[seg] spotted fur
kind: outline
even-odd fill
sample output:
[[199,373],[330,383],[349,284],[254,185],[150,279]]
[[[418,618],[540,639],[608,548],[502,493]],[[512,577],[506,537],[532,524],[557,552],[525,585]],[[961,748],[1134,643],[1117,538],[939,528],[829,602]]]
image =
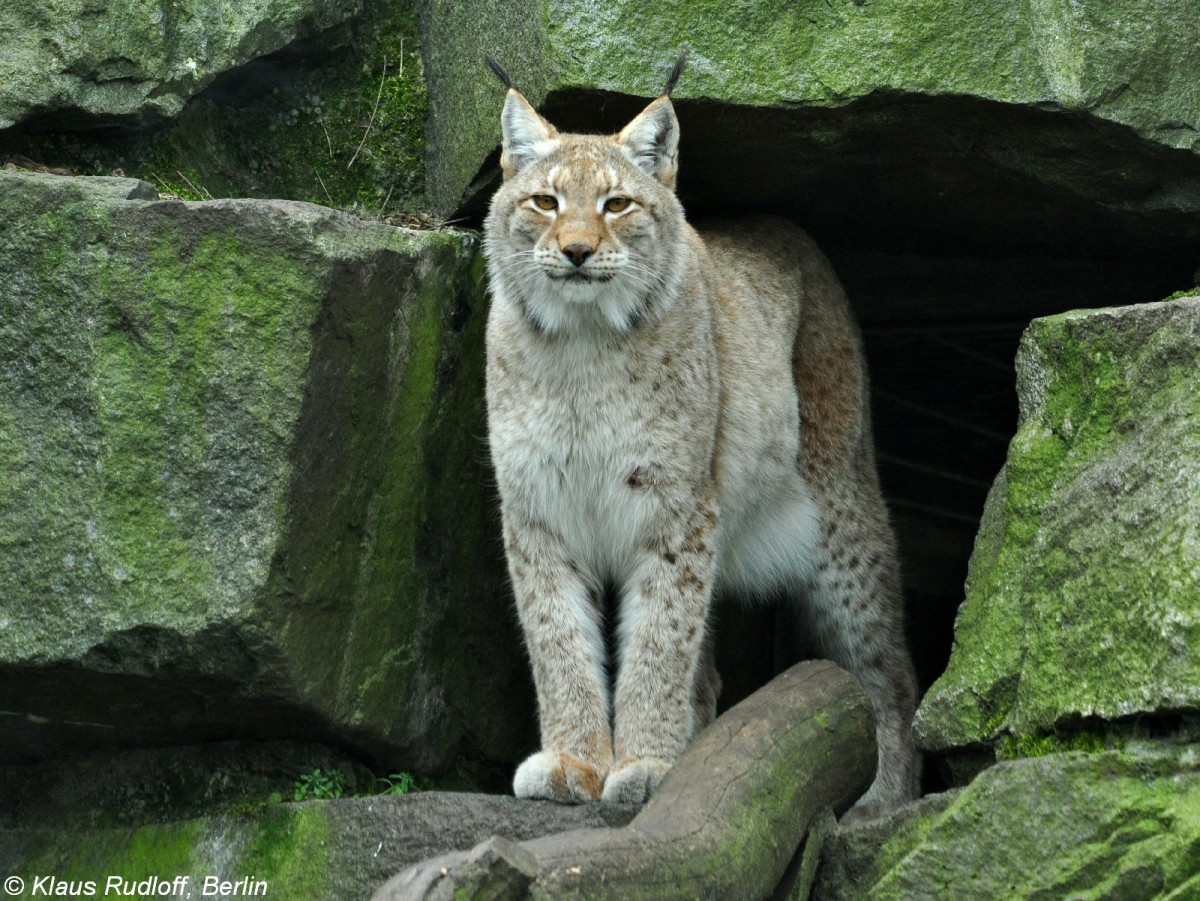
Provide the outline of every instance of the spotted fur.
[[[842,290],[827,261],[803,232],[783,220],[759,219],[692,229],[674,192],[679,131],[671,101],[664,93],[615,137],[559,134],[510,83],[502,115],[504,183],[493,199],[484,232],[493,302],[488,325],[487,390],[490,446],[500,492],[508,563],[537,690],[542,746],[515,773],[515,794],[563,801],[644,801],[699,727],[713,719],[720,682],[712,663],[709,611],[715,591],[751,598],[786,592],[800,604],[826,654],[859,677],[878,714],[879,766],[876,780],[855,810],[871,816],[915,796],[917,764],[909,733],[916,689],[904,639],[895,549],[874,466],[862,351]],[[606,651],[603,598],[609,586],[616,596],[615,660]]]

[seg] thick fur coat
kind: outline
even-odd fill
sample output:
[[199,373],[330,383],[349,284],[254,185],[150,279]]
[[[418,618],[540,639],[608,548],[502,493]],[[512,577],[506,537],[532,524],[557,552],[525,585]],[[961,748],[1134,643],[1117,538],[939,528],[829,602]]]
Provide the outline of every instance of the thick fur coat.
[[[802,230],[779,218],[731,222],[696,231],[688,224],[674,191],[679,130],[670,99],[662,95],[616,136],[560,134],[511,86],[502,113],[504,182],[492,201],[484,233],[493,301],[488,326],[487,392],[490,446],[500,492],[507,559],[537,688],[542,748],[521,765],[514,780],[517,795],[566,801],[646,799],[695,732],[713,718],[720,682],[712,662],[710,611],[715,591],[749,598],[784,593],[799,603],[825,654],[859,677],[876,710],[880,765],[876,781],[855,810],[870,816],[915,796],[917,768],[909,731],[916,690],[903,636],[903,615],[894,543],[875,472],[862,350],[843,292],[828,262]],[[604,618],[616,616],[615,659],[608,659]]]

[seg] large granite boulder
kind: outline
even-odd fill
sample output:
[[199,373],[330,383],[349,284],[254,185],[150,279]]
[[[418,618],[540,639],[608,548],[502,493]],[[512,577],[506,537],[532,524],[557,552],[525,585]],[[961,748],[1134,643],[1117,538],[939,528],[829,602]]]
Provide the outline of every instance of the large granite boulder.
[[1169,717],[1200,709],[1200,513],[1200,395],[1194,382],[1200,367],[1200,295],[1156,304],[1071,313],[1034,321],[1024,336],[1016,364],[1022,417],[1005,466],[990,494],[973,557],[949,667],[924,698],[915,725],[924,749],[946,756],[1000,744],[1000,751],[1020,753],[1023,742],[1146,717]]
[[424,137],[427,98],[413,3],[363,0],[340,4],[314,0],[282,0],[228,5],[186,4],[59,4],[53,17],[40,14],[32,3],[7,4],[0,12],[0,157],[84,174],[107,175],[117,170],[153,183],[158,189],[192,200],[232,197],[287,198],[379,214],[422,208]]
[[483,290],[477,239],[466,232],[408,232],[306,204],[272,201],[166,202],[141,181],[0,173],[0,511],[0,762],[37,759],[83,748],[143,746],[237,738],[335,740],[381,764],[432,773],[468,760],[510,761],[532,743],[531,687],[509,604],[485,456],[482,389]]
[[1046,898],[1186,898],[1200,893],[1200,715],[1200,520],[1200,396],[1194,385],[1200,358],[1200,295],[1135,307],[1080,311],[1033,321],[1024,336],[1016,363],[1022,416],[1004,468],[991,490],[973,557],[949,667],[927,694],[916,716],[918,740],[959,788],[924,799],[887,820],[843,832],[825,845],[813,896],[819,899],[1001,897]]

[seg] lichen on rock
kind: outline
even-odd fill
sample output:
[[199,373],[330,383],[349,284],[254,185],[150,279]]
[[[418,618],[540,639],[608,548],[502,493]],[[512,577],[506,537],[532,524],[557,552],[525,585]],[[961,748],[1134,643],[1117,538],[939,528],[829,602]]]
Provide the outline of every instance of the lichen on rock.
[[826,848],[812,897],[818,901],[841,899],[956,899],[967,895],[984,898],[1190,898],[1200,889],[1200,778],[1194,743],[1117,752],[1058,754],[1000,764],[983,773],[965,789],[927,798],[890,820],[845,831]]
[[[486,52],[502,61],[533,103],[569,107],[598,92],[652,98],[662,90],[666,73],[682,50],[689,50],[688,70],[673,95],[682,101],[779,111],[833,110],[870,98],[969,98],[994,104],[1066,112],[1078,126],[1082,119],[1125,126],[1155,146],[1195,152],[1200,121],[1200,99],[1195,90],[1200,23],[1189,0],[1118,0],[1067,5],[1046,2],[981,5],[970,0],[921,0],[907,3],[809,2],[642,4],[626,0],[598,6],[578,0],[556,0],[552,3],[515,5],[431,3],[424,8],[432,89],[430,199],[436,209],[455,209],[498,137],[497,99],[488,100],[489,77],[480,58]],[[1072,167],[1062,148],[1031,152],[1009,139],[994,159],[999,166],[1079,192],[1094,175]],[[823,133],[820,119],[797,114],[798,132],[819,139]],[[778,170],[781,158],[762,157]]]
[[945,754],[993,743],[1002,736],[1035,736],[1137,717],[1167,717],[1200,707],[1200,668],[1192,651],[1200,639],[1200,404],[1193,380],[1200,362],[1200,300],[1190,299],[1133,307],[1070,313],[1034,321],[1024,337],[1016,366],[1023,414],[1006,465],[991,492],[978,538],[949,668],[925,698],[917,719],[918,734],[926,749]]

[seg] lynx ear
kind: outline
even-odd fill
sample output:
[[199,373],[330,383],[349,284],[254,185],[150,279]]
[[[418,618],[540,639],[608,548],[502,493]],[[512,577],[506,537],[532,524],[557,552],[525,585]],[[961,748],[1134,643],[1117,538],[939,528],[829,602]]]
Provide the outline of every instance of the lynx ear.
[[506,179],[511,177],[531,162],[550,154],[557,146],[558,131],[540,116],[524,96],[514,88],[509,88],[501,118],[503,141],[501,164]]
[[674,189],[676,180],[679,133],[679,125],[670,99],[665,93],[650,104],[617,135],[617,143],[625,149],[632,161],[669,188]]

